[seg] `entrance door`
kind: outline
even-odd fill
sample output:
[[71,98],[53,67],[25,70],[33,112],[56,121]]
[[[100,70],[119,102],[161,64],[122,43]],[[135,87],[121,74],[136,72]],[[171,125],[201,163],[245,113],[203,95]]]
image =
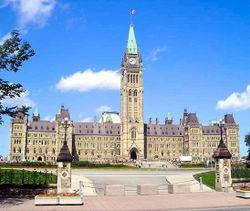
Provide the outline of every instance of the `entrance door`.
[[134,160],[137,160],[137,155],[135,150],[133,150],[132,152],[131,150],[130,158]]

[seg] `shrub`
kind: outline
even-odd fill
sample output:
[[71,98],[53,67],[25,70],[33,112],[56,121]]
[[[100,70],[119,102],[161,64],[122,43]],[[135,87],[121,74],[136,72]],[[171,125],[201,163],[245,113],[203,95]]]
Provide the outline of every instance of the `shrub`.
[[203,168],[207,166],[203,163],[183,163],[179,165],[181,166],[179,167],[186,168],[192,168],[195,167],[193,168],[199,167]]

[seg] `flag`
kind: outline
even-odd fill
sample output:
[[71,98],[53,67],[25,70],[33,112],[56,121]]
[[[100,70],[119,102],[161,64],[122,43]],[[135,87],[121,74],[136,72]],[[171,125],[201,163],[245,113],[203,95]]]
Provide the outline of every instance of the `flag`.
[[132,10],[130,14],[133,15],[135,13],[135,9],[133,10]]

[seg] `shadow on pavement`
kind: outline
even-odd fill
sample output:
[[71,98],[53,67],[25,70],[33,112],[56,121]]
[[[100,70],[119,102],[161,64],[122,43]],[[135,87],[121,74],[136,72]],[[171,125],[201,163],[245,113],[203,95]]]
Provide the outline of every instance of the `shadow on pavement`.
[[29,200],[31,200],[31,199],[15,198],[0,198],[0,207],[4,207],[11,206],[20,205]]

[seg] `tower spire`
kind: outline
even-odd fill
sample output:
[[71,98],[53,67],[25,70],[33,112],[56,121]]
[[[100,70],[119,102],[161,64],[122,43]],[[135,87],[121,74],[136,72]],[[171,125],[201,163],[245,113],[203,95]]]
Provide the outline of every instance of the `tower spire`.
[[129,31],[127,45],[127,52],[128,54],[132,54],[137,55],[138,53],[136,41],[133,27],[133,24],[130,24],[129,27]]

